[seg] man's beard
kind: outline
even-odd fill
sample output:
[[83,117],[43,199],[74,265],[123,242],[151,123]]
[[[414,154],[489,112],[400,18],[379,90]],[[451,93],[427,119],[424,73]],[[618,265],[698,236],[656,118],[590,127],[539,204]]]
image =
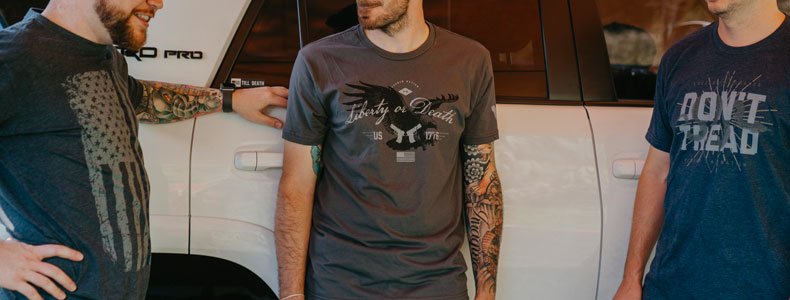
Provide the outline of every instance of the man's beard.
[[134,16],[131,11],[127,16],[121,12],[116,10],[107,3],[107,0],[99,0],[95,9],[102,22],[110,34],[113,42],[118,46],[132,50],[137,51],[146,43],[146,33],[144,30],[141,36],[136,36],[134,30],[130,24],[131,20]]
[[[359,14],[359,23],[364,29],[371,30],[380,29],[389,35],[392,35],[401,30],[406,23],[408,19],[407,13],[409,4],[409,0],[399,0],[393,10],[386,11],[383,15],[376,19],[370,18],[364,18],[360,12]],[[362,6],[358,6],[361,11]]]

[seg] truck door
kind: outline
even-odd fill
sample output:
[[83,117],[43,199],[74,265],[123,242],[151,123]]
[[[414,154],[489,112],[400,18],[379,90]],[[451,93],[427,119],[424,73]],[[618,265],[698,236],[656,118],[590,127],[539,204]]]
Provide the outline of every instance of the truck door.
[[627,252],[636,187],[649,146],[644,137],[651,119],[657,69],[664,52],[676,41],[714,20],[708,12],[704,3],[696,0],[646,1],[599,0],[594,3],[573,2],[571,6],[579,51],[580,71],[584,84],[583,92],[594,136],[601,190],[602,226],[600,279],[597,299],[611,299],[620,284]]
[[[505,221],[500,256],[497,295],[503,299],[593,299],[595,295],[600,252],[601,214],[592,134],[582,99],[568,1],[443,1],[425,1],[426,18],[435,24],[481,42],[491,53],[495,76],[500,138],[495,144],[497,163],[502,183],[505,206]],[[470,292],[474,290],[472,272],[468,274]]]

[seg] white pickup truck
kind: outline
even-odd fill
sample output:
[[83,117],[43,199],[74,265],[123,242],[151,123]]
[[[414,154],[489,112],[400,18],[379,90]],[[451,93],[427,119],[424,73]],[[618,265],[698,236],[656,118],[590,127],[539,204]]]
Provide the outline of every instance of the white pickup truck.
[[[426,17],[433,23],[478,40],[492,52],[497,90],[500,137],[495,146],[505,201],[505,219],[498,278],[498,299],[611,299],[622,277],[636,185],[649,146],[643,137],[651,117],[652,100],[630,98],[622,92],[652,79],[648,66],[628,67],[610,62],[608,50],[616,49],[617,28],[607,31],[603,25],[644,19],[654,14],[648,0],[643,4],[612,0],[538,0],[504,1],[432,0],[425,3]],[[153,263],[150,299],[199,299],[217,297],[228,299],[275,299],[278,285],[273,230],[277,186],[281,172],[283,142],[280,131],[246,122],[236,114],[216,113],[168,125],[141,125],[140,138],[153,191],[150,205]],[[262,81],[267,85],[287,85],[293,60],[301,46],[356,23],[352,0],[168,0],[152,22],[146,47],[137,53],[121,50],[127,57],[130,72],[135,78],[217,87],[223,82]],[[650,31],[658,55],[648,65],[657,63],[668,43],[666,34]],[[228,286],[241,286],[250,292],[243,295],[222,289]],[[281,108],[268,113],[283,119],[286,113]],[[650,86],[636,93],[651,95]],[[624,73],[632,79],[616,79]],[[470,294],[474,287],[470,275]]]

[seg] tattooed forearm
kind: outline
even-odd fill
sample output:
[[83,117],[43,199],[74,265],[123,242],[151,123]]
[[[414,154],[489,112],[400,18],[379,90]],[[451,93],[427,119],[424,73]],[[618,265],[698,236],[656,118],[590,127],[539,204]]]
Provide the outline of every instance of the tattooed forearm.
[[222,98],[220,90],[179,84],[174,84],[139,80],[143,87],[143,96],[141,104],[137,111],[137,117],[141,122],[150,123],[167,123],[179,121],[195,117],[201,114],[219,110],[222,104]]
[[320,171],[321,170],[323,166],[322,155],[322,147],[320,146],[312,146],[311,149],[311,154],[313,165],[313,169],[314,173],[318,176]]
[[498,259],[503,226],[503,201],[500,182],[495,165],[493,143],[482,145],[464,145],[462,157],[464,172],[465,204],[465,210],[467,218],[467,227],[472,265],[475,277],[478,294],[482,292],[495,294]]

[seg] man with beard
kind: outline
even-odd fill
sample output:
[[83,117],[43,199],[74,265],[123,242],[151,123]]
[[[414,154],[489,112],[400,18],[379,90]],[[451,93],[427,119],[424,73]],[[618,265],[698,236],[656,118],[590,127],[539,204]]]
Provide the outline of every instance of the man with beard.
[[140,49],[145,42],[148,22],[163,5],[162,0],[52,0],[42,14],[31,10],[23,21],[0,32],[0,178],[0,219],[14,240],[0,242],[0,299],[65,299],[144,299],[150,270],[150,249],[148,204],[149,187],[137,134],[138,121],[161,123],[177,121],[216,111],[229,104],[248,120],[279,127],[280,121],[265,116],[260,112],[269,104],[285,106],[287,90],[283,88],[263,88],[235,92],[232,104],[218,90],[174,84],[136,80],[128,75],[125,61],[112,43],[131,49]]
[[[637,191],[630,242],[623,280],[614,299],[766,299],[787,300],[790,296],[790,161],[787,150],[790,146],[790,58],[787,51],[790,40],[790,20],[778,9],[776,0],[707,0],[708,9],[718,17],[718,21],[690,35],[670,48],[663,58],[659,69],[653,117],[646,138],[651,145]],[[656,241],[655,257],[645,277],[645,265]]]
[[283,130],[285,142],[283,173],[279,187],[275,227],[281,299],[467,299],[465,264],[461,251],[466,223],[478,299],[494,299],[503,210],[501,185],[495,168],[493,142],[498,138],[492,65],[489,52],[480,44],[425,22],[421,0],[357,0],[360,25],[312,43],[300,51],[292,73],[287,122]]

